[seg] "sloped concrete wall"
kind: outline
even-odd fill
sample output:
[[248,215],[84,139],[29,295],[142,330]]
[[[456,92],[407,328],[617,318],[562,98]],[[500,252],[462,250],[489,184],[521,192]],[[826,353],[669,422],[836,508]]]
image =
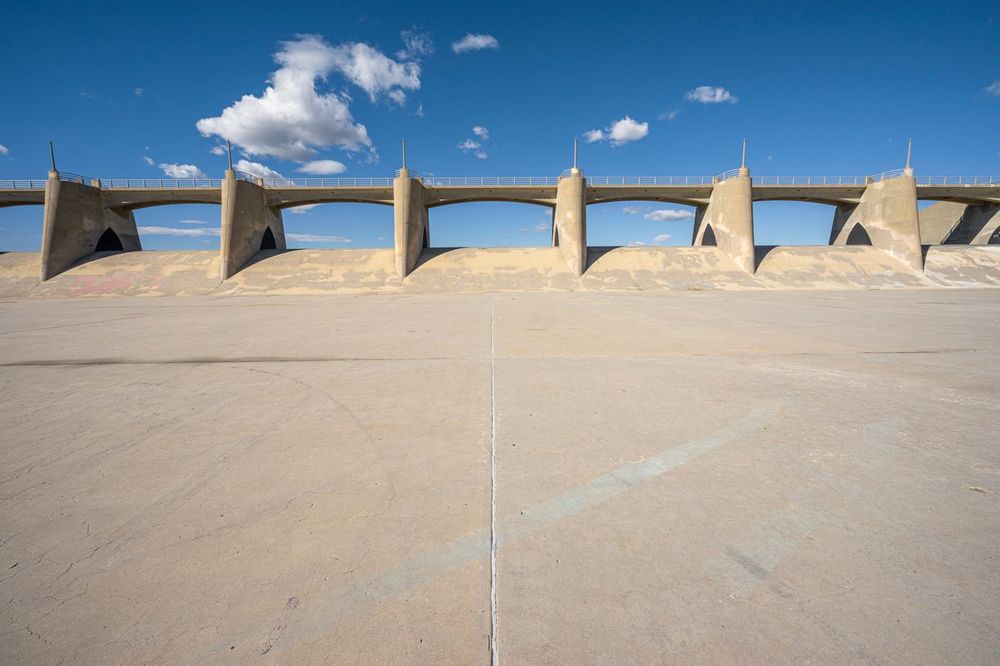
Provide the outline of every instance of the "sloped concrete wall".
[[238,272],[261,248],[261,243],[267,229],[271,229],[277,249],[286,249],[286,243],[281,210],[267,206],[267,197],[264,188],[252,183],[237,179],[231,170],[227,170],[222,183],[221,238],[221,279],[227,279]]
[[553,219],[553,238],[560,255],[575,277],[582,275],[587,265],[586,216],[586,184],[582,174],[577,172],[570,176],[560,179],[557,188],[556,204]]
[[911,174],[872,183],[866,188],[859,204],[853,207],[839,207],[835,217],[832,245],[841,246],[848,245],[852,233],[858,225],[867,233],[872,246],[889,252],[911,270],[921,272],[923,265],[915,180]]
[[424,187],[420,181],[411,177],[408,170],[402,169],[393,181],[394,203],[394,229],[395,267],[396,275],[401,278],[407,276],[416,265],[424,248],[429,246],[429,218]]
[[93,253],[101,236],[109,228],[118,236],[124,251],[136,251],[141,249],[134,217],[130,211],[106,208],[103,194],[100,188],[73,182],[59,181],[57,173],[51,172],[46,184],[40,278],[46,281],[68,269],[81,259]]
[[753,208],[751,179],[744,168],[741,175],[715,183],[708,205],[697,209],[694,230],[693,246],[711,245],[710,239],[746,273],[753,274],[755,269],[754,256]]

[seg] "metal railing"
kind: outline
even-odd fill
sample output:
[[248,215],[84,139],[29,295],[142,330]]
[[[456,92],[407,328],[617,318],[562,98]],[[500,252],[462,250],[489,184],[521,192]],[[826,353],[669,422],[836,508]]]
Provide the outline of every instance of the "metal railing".
[[89,185],[95,180],[92,178],[69,172],[57,171],[58,180],[66,182],[71,182],[80,184]]
[[221,180],[208,178],[176,179],[154,179],[108,178],[96,180],[102,189],[174,189],[217,188],[221,187]]
[[869,181],[869,176],[754,176],[753,181],[753,186],[790,186],[797,185],[816,186],[828,185],[865,186]]
[[36,190],[44,190],[47,181],[44,179],[8,179],[4,180],[0,180],[0,189],[13,189]]
[[956,185],[967,186],[971,185],[988,186],[1000,186],[1000,176],[986,177],[988,176],[925,176],[916,178],[916,185]]
[[709,176],[592,176],[587,178],[587,185],[616,186],[689,186],[712,185],[716,177]]
[[367,178],[265,178],[261,179],[263,186],[271,188],[321,188],[344,187],[391,187],[394,179],[381,177],[369,177]]
[[558,184],[559,177],[449,177],[423,176],[418,179],[427,187],[499,186],[552,186]]

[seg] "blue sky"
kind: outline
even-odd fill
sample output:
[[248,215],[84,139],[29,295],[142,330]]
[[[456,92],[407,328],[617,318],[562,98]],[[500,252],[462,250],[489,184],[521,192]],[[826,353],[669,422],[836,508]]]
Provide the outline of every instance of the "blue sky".
[[[434,175],[554,176],[570,165],[573,138],[580,138],[581,165],[588,175],[711,175],[738,166],[741,137],[748,137],[752,175],[863,175],[903,166],[907,137],[914,139],[914,166],[918,175],[1000,175],[1000,2],[938,3],[635,3],[620,5],[605,3],[304,3],[242,2],[238,11],[211,4],[16,3],[6,8],[0,127],[0,178],[43,178],[48,167],[47,140],[55,140],[59,168],[95,177],[153,177],[196,170],[220,178],[227,158],[211,152],[225,134],[234,140],[236,157],[292,177],[322,173],[349,176],[390,176],[399,165],[399,139],[406,138],[411,169]],[[431,211],[433,245],[547,245],[549,238],[547,209],[517,204],[469,204]],[[392,245],[391,208],[333,203],[284,216],[291,247],[375,247]],[[682,207],[627,202],[588,208],[589,244],[690,244],[691,224]],[[139,210],[136,215],[146,249],[216,249],[219,212],[215,206],[177,206]],[[820,204],[755,204],[757,243],[826,243],[833,210]],[[41,207],[0,208],[0,249],[38,250],[41,231]]]

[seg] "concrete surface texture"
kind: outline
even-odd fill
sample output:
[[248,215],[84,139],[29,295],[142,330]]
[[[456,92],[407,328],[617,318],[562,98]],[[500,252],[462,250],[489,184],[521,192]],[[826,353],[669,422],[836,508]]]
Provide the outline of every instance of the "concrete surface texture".
[[913,271],[889,253],[869,246],[756,247],[756,272],[749,274],[718,246],[588,248],[588,265],[583,275],[578,277],[564,259],[561,248],[424,248],[405,279],[398,276],[398,256],[392,249],[263,251],[256,253],[244,268],[224,282],[220,277],[220,253],[207,251],[108,253],[92,255],[49,281],[39,282],[37,253],[0,253],[0,297],[53,297],[127,295],[405,293],[492,291],[618,291],[795,289],[983,288],[1000,286],[1000,246],[939,245],[926,248],[926,265],[922,271]]
[[222,184],[222,215],[221,256],[223,265],[222,280],[230,277],[236,273],[262,249],[286,249],[286,243],[281,210],[267,205],[267,196],[264,188],[252,183],[237,179],[232,169],[226,171]]
[[[356,296],[6,300],[0,304],[0,619],[0,663],[488,663],[493,588],[500,663],[993,663],[1000,650],[1000,367],[996,362],[1000,302],[994,290],[905,290],[832,292],[492,293]],[[491,519],[496,516],[497,572],[490,573]]]

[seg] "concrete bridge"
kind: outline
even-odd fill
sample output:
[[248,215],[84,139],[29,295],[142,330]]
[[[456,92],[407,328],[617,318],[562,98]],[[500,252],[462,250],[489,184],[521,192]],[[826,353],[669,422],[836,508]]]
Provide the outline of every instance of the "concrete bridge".
[[[394,178],[261,179],[229,169],[221,179],[94,179],[52,170],[46,180],[0,180],[0,206],[44,205],[41,280],[60,274],[93,252],[141,250],[133,211],[146,207],[179,204],[220,204],[221,213],[222,280],[236,274],[261,250],[286,248],[281,210],[299,205],[350,201],[394,207],[395,271],[403,278],[413,270],[423,249],[429,247],[428,209],[453,204],[487,201],[519,202],[549,207],[553,212],[552,242],[572,271],[581,276],[587,265],[586,206],[608,202],[651,201],[695,206],[693,246],[716,245],[747,273],[756,271],[752,204],[756,201],[807,201],[834,206],[830,245],[870,245],[889,253],[915,271],[923,269],[923,245],[947,243],[987,244],[1000,242],[1000,178],[915,177],[910,167],[873,176],[781,177],[752,177],[745,166],[714,177],[587,177],[575,166],[558,177],[522,178],[454,178],[420,177],[403,167]],[[923,225],[917,211],[918,200],[932,200],[946,203]]]

